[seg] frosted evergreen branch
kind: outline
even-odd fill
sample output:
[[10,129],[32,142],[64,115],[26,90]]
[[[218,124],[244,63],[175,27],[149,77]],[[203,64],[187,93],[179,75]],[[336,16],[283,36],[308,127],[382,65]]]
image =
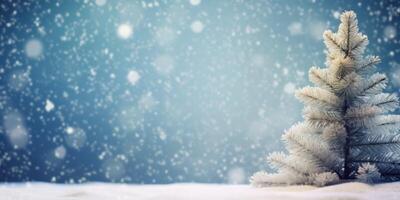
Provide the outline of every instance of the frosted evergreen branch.
[[[347,45],[345,58],[349,55],[350,51],[350,37],[351,23],[350,18],[351,20],[351,15],[348,15],[347,26],[347,33],[346,37],[345,37],[347,41],[346,40],[346,45]],[[343,23],[345,23],[344,21]]]
[[340,16],[341,24],[339,25],[338,34],[338,38],[342,39],[341,46],[345,48],[346,52],[345,58],[346,56],[347,58],[350,54],[352,49],[351,42],[356,39],[357,39],[358,29],[358,24],[355,13],[352,11],[346,11]]
[[384,141],[380,142],[376,142],[366,143],[353,144],[350,146],[370,146],[383,145],[396,144],[400,144],[400,141]]
[[287,156],[284,153],[280,152],[274,152],[270,154],[267,159],[272,165],[273,166],[278,169],[284,168],[284,169],[292,171],[296,173],[305,175],[309,175],[309,174],[303,171],[299,170],[296,166],[286,160]]
[[376,106],[363,105],[359,106],[349,107],[346,112],[345,117],[347,119],[353,120],[354,119],[359,119],[370,118],[375,116],[378,114],[382,113],[382,110],[378,107]]
[[340,85],[341,80],[347,75],[354,71],[354,61],[350,58],[344,58],[340,57],[340,58],[335,57],[329,60],[329,65],[330,67],[328,69],[329,75],[331,76],[333,83],[339,83]]
[[344,55],[346,52],[346,50],[340,46],[340,44],[336,41],[336,37],[334,33],[331,32],[333,31],[328,30],[323,33],[324,42],[327,48],[332,52],[342,52]]
[[293,185],[294,184],[308,183],[309,182],[309,178],[298,174],[286,173],[282,172],[275,174],[269,174],[263,171],[261,171],[256,173],[250,178],[250,182],[253,186],[258,187],[262,187],[274,185],[275,186]]
[[374,117],[383,112],[379,107],[375,106],[372,106],[364,105],[362,106],[356,106],[348,108],[345,115],[345,119],[347,120],[347,124],[351,127],[349,128],[356,127],[365,127],[369,124],[371,124],[375,121]]
[[399,130],[400,128],[400,116],[398,115],[386,115],[384,116],[379,116],[376,118],[376,122],[375,125],[379,127],[393,128],[391,129],[395,130]]
[[361,98],[359,102],[356,103],[356,105],[372,106],[376,106],[380,108],[384,111],[392,111],[396,110],[399,106],[399,100],[397,96],[398,95],[386,93],[381,93],[376,95],[365,97],[367,98]]
[[328,79],[326,70],[325,69],[321,69],[316,67],[311,67],[311,69],[309,71],[309,77],[310,81],[319,86],[327,89],[331,91],[333,91],[335,90],[333,85],[330,84]]
[[339,123],[339,124],[343,123],[341,113],[337,111],[331,110],[316,109],[311,107],[306,107],[303,112],[304,112],[303,117],[304,115],[305,120],[311,125],[318,128],[322,128],[331,124],[335,124]]
[[[347,24],[347,33],[345,39],[346,37],[346,45],[347,45],[345,58],[349,55],[350,51],[350,42],[351,26],[351,16],[349,13],[348,18],[346,26]],[[342,22],[344,24],[346,23],[344,19]],[[345,18],[345,17],[346,16],[342,17]],[[347,14],[346,12],[345,14]]]
[[324,107],[336,109],[341,108],[343,101],[342,103],[341,99],[334,94],[326,90],[320,88],[314,87],[305,87],[301,89],[296,91],[295,96],[300,100],[306,104],[312,106]]
[[340,154],[343,154],[342,149],[343,151],[343,146],[345,142],[345,139],[347,135],[345,127],[344,128],[343,124],[333,124],[331,125],[330,125],[325,128],[324,129],[321,135],[324,140],[330,145],[332,150]]
[[384,164],[395,165],[400,167],[400,163],[398,162],[391,162],[387,161],[373,160],[365,159],[363,160],[349,160],[349,162],[356,163],[371,163]]
[[312,183],[317,186],[325,186],[339,183],[339,177],[337,173],[327,172],[321,172],[323,173],[314,174],[312,178],[313,180],[313,182]]
[[269,174],[263,171],[261,171],[254,174],[250,177],[250,182],[252,186],[257,187],[264,187],[272,185],[278,186],[281,185],[287,185],[286,180],[287,182],[288,178],[287,174]]
[[400,142],[400,135],[397,133],[387,132],[381,133],[373,132],[366,130],[363,131],[355,134],[351,136],[351,141],[350,145],[355,146],[364,144],[379,143],[393,142],[395,141]]
[[352,51],[360,51],[362,50],[358,50],[361,49],[365,48],[365,46],[366,46],[368,42],[368,38],[366,36],[362,35],[360,40],[358,41],[357,42],[352,48]]
[[379,182],[381,178],[381,175],[378,169],[375,164],[367,163],[361,163],[357,170],[356,177],[358,180],[359,181],[366,183],[372,183]]
[[350,129],[350,134],[348,135],[352,135],[360,137],[365,137],[366,135],[365,134],[386,135],[396,134],[400,129],[400,116],[398,115],[378,115],[369,120],[369,123],[363,124],[363,126],[356,126],[351,128],[353,129]]
[[[387,161],[372,161],[369,159],[362,159],[358,160],[355,160],[355,162],[352,162],[352,168],[357,169],[355,168],[360,168],[361,166],[365,164],[369,164],[373,165],[377,167],[380,173],[382,178],[396,178],[396,175],[396,174],[400,174],[400,163],[393,162]],[[400,177],[397,177],[398,178],[400,178]]]
[[399,158],[399,154],[398,150],[400,149],[400,144],[398,143],[392,143],[394,144],[378,145],[354,146],[350,147],[350,157],[349,155],[350,160],[367,160],[391,162],[400,162]]
[[285,133],[282,137],[285,142],[286,142],[289,152],[300,157],[308,157],[310,161],[314,161],[318,163],[324,167],[332,170],[337,171],[337,164],[340,159],[337,154],[330,150],[326,143],[314,137],[309,137],[313,135],[301,134],[297,134],[296,130],[296,126],[294,126]]
[[361,92],[361,95],[372,94],[377,94],[381,92],[386,87],[387,81],[388,81],[386,76],[383,74],[377,73],[373,75],[372,75],[368,81],[366,81],[365,86]]
[[349,101],[353,101],[355,97],[359,95],[363,89],[364,87],[364,82],[365,82],[361,76],[354,72],[348,74],[340,81],[345,83],[343,90],[342,90],[340,95],[344,97],[345,99]]
[[379,57],[377,56],[368,56],[361,64],[356,70],[357,73],[362,73],[367,71],[375,66],[375,65],[380,63],[381,61]]
[[[379,107],[384,107],[388,106],[390,108],[386,110],[390,111],[393,111],[395,107],[398,107],[398,100],[386,100],[381,102],[380,102],[376,104],[375,105]],[[391,104],[396,104],[392,106],[391,105]]]

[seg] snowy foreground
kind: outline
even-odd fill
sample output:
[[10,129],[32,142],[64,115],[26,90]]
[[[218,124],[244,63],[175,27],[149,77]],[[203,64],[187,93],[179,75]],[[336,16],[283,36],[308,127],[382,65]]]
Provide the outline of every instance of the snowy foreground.
[[0,187],[0,199],[3,200],[51,200],[69,200],[73,199],[94,200],[105,199],[120,200],[124,199],[145,200],[154,200],[158,199],[167,200],[223,200],[227,199],[240,200],[265,200],[308,199],[331,199],[340,200],[349,199],[353,200],[358,199],[369,199],[373,200],[378,199],[385,200],[398,199],[400,195],[400,183],[395,183],[383,184],[372,186],[360,183],[349,183],[338,185],[319,188],[308,186],[273,187],[265,188],[256,188],[246,185],[228,185],[206,184],[181,184],[159,185],[131,185],[98,183],[94,183],[79,185],[69,185],[38,183],[28,183],[26,184],[2,184]]

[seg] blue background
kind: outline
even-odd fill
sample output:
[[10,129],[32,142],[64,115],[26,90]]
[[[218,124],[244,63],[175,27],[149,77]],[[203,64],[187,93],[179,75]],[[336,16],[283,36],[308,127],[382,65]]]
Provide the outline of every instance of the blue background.
[[[168,1],[164,0],[138,1],[67,0],[63,1],[46,0],[28,1],[2,0],[0,7],[0,181],[44,181],[66,183],[97,181],[140,183],[207,182],[246,183],[251,173],[263,169],[271,172],[264,159],[268,152],[284,149],[280,137],[284,130],[301,119],[302,106],[293,96],[293,89],[308,85],[308,69],[313,65],[324,67],[325,56],[322,32],[327,28],[336,30],[339,23],[338,16],[342,11],[351,9],[357,13],[361,31],[369,37],[368,54],[378,55],[383,59],[378,68],[392,79],[387,90],[397,92],[400,85],[399,36],[400,3],[395,0],[389,1],[264,1],[240,0],[202,1],[198,4],[185,0]],[[128,23],[133,34],[126,38],[118,34],[118,27]],[[138,75],[135,80],[129,81],[129,74]],[[31,41],[38,46],[29,46]]]

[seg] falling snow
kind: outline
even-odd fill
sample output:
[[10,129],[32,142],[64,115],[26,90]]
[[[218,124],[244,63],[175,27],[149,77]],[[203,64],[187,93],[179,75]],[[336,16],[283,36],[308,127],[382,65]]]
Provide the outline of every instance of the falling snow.
[[49,112],[53,110],[55,106],[53,102],[48,99],[46,100],[45,109],[48,113]]
[[290,24],[288,28],[289,31],[291,35],[298,35],[302,33],[302,24],[298,22],[294,22]]
[[203,31],[204,27],[203,23],[201,21],[195,20],[197,21],[192,22],[191,26],[190,26],[192,31],[195,33],[199,33]]
[[265,167],[263,156],[269,152],[283,149],[279,139],[285,128],[301,119],[302,104],[293,97],[296,89],[308,84],[308,69],[312,66],[325,67],[322,36],[325,30],[337,27],[339,14],[345,9],[353,9],[359,16],[361,31],[367,34],[371,44],[368,49],[369,53],[380,56],[382,60],[378,70],[390,75],[389,92],[398,92],[400,84],[399,38],[400,4],[395,0],[381,1],[252,1],[159,0],[143,1],[83,0],[67,1],[31,1],[17,2],[5,0],[0,3],[0,181],[39,181],[65,183],[77,183],[94,181],[140,183],[200,182],[246,184],[249,175]]
[[118,36],[122,39],[127,39],[131,37],[133,33],[132,26],[128,24],[123,24],[119,25],[117,30]]
[[201,0],[190,0],[190,3],[194,6],[196,6],[200,4],[201,2]]
[[134,85],[139,81],[140,77],[139,73],[137,71],[133,70],[132,70],[130,71],[129,71],[127,75],[127,79],[131,85]]
[[54,156],[59,159],[63,159],[66,155],[66,148],[64,146],[61,146],[57,147],[54,151]]
[[296,86],[291,82],[289,82],[285,84],[284,87],[284,92],[288,94],[293,94],[296,89]]
[[41,42],[40,41],[36,39],[31,39],[33,40],[30,40],[26,43],[25,50],[26,55],[31,58],[37,58],[41,55],[43,50],[43,46]]
[[107,0],[95,0],[96,5],[100,6],[104,6],[107,2]]

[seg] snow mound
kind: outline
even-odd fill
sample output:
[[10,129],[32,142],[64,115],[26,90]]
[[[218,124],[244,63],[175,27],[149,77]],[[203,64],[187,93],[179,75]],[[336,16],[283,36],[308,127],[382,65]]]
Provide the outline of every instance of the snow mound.
[[377,199],[392,200],[398,199],[400,195],[400,183],[392,183],[376,185],[373,186],[361,183],[348,183],[326,187],[318,188],[311,186],[298,186],[278,187],[256,188],[246,185],[193,184],[146,185],[113,184],[109,183],[92,183],[76,185],[71,185],[40,183],[23,183],[13,184],[7,183],[0,185],[0,199],[5,200],[27,199],[34,200],[69,200],[73,199],[92,200],[112,199],[119,200],[131,199],[140,200],[155,200],[159,199],[166,200],[247,200],[289,200],[294,199],[315,200],[332,199],[336,200],[359,199],[368,199],[373,200]]

